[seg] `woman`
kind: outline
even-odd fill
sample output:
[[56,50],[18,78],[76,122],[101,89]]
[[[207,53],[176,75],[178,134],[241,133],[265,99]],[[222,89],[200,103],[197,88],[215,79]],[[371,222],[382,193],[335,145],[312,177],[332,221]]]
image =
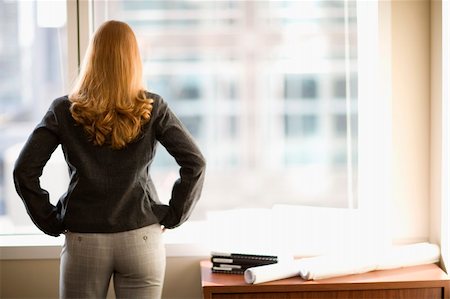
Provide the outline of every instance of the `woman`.
[[[105,298],[111,277],[114,277],[114,287],[117,298],[160,298],[165,268],[165,253],[161,238],[162,228],[174,228],[186,221],[200,196],[205,172],[205,160],[192,138],[161,97],[145,90],[142,81],[142,65],[134,33],[127,24],[116,21],[108,21],[98,28],[91,41],[76,84],[71,94],[54,100],[45,116],[28,139],[15,165],[14,178],[16,189],[22,199],[33,222],[45,233],[54,236],[65,234],[65,242],[61,255],[60,294],[61,298]],[[149,174],[149,168],[155,154],[157,140],[161,143],[180,165],[180,177],[174,184],[171,198],[168,205],[161,204]],[[56,207],[49,202],[49,193],[40,187],[39,178],[47,161],[60,143],[70,172],[70,183],[66,193],[60,198]]]

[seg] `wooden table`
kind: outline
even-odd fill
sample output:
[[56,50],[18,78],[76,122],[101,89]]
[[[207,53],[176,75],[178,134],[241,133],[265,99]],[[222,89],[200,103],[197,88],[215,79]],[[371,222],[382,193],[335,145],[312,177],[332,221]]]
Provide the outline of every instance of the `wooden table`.
[[219,274],[210,271],[211,264],[209,260],[200,262],[203,293],[204,299],[274,299],[278,298],[293,299],[319,299],[323,298],[346,299],[392,298],[399,299],[444,299],[450,299],[450,277],[436,265],[432,264],[382,271],[374,271],[362,274],[339,277],[315,281],[306,281],[296,277],[255,285],[246,284],[243,275]]

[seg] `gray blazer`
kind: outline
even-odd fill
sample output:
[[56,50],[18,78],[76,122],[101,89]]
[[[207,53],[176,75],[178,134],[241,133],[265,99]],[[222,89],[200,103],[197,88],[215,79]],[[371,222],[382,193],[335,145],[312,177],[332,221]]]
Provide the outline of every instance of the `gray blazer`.
[[[54,100],[44,117],[29,137],[16,162],[14,172],[14,179],[16,190],[22,199],[33,222],[46,234],[57,236],[65,231],[106,233],[126,231],[150,225],[158,222],[168,228],[175,228],[187,220],[200,196],[205,174],[205,160],[190,134],[158,94],[147,93],[154,100],[152,113],[150,121],[144,125],[142,133],[138,138],[121,150],[116,150],[106,146],[97,146],[88,140],[83,128],[74,121],[69,110],[71,103],[66,96]],[[149,169],[155,154],[158,140],[175,159],[180,167],[180,177],[174,183],[171,198],[167,206],[159,201],[155,187],[149,174]],[[41,188],[39,180],[45,165],[59,144],[61,144],[70,174],[70,182],[66,193],[62,195],[55,207],[49,203],[49,193]]]

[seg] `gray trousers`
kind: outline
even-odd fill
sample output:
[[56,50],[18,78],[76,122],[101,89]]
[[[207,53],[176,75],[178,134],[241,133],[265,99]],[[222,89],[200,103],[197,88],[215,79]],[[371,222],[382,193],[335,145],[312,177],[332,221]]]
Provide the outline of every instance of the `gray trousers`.
[[160,224],[156,224],[130,231],[117,233],[67,233],[61,255],[60,274],[60,298],[93,298],[97,299],[106,298],[111,276],[114,280],[114,289],[117,298],[139,298],[156,299],[161,298],[162,289],[165,271],[165,252]]

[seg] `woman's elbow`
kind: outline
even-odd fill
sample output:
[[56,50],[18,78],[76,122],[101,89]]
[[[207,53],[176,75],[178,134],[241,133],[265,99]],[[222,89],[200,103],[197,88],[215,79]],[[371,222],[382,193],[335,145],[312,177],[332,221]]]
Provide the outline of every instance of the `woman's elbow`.
[[28,168],[26,163],[22,163],[22,162],[18,160],[15,164],[13,170],[13,180],[16,187],[16,188],[21,185],[23,185],[26,181],[31,180],[32,172],[30,168],[29,167]]
[[24,177],[26,172],[24,168],[24,167],[17,163],[16,163],[13,170],[13,179],[16,186],[22,181],[24,180]]
[[206,160],[202,154],[199,154],[196,160],[196,169],[199,174],[202,175],[205,173],[206,167]]

